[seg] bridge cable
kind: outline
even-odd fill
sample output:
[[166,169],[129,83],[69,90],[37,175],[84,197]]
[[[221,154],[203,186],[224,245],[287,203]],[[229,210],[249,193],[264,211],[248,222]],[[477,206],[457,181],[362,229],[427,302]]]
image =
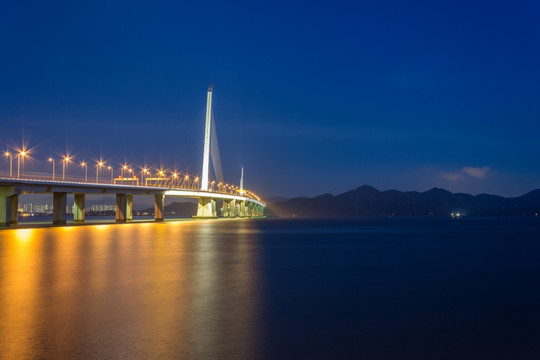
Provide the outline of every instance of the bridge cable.
[[211,121],[211,130],[210,149],[210,153],[214,170],[215,177],[218,183],[223,183],[224,181],[223,173],[218,141],[216,128],[213,114],[212,112]]

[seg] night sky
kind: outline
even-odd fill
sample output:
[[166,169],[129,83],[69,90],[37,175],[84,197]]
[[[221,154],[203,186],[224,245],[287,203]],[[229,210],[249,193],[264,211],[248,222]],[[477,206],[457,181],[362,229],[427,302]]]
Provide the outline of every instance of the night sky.
[[[50,2],[4,1],[0,5],[0,146],[7,149],[21,146],[21,138],[32,150],[33,160],[25,162],[25,171],[48,171],[47,157],[71,152],[78,161],[102,158],[118,166],[123,163],[182,169],[193,174],[200,173],[207,87],[214,85],[214,113],[226,181],[239,183],[240,167],[244,165],[246,186],[265,196],[312,196],[328,192],[336,194],[367,183],[377,188],[424,191],[437,186],[456,192],[484,193],[516,197],[540,186],[540,1],[505,2],[501,1],[371,1],[360,4],[351,1],[299,2],[157,2]],[[9,164],[2,158],[2,170]]]

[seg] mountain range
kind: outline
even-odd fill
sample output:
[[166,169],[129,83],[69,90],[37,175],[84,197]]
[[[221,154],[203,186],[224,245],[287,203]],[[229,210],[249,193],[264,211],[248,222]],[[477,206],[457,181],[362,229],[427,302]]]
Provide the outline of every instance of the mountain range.
[[383,215],[438,216],[449,216],[453,213],[458,213],[469,216],[537,216],[540,211],[540,188],[519,197],[509,198],[487,194],[473,195],[461,193],[452,193],[444,189],[434,188],[425,192],[408,191],[404,192],[395,190],[380,191],[366,184],[355,189],[336,196],[330,194],[326,194],[311,198],[301,197],[278,201],[270,203],[268,213],[286,217],[295,216],[379,216]]

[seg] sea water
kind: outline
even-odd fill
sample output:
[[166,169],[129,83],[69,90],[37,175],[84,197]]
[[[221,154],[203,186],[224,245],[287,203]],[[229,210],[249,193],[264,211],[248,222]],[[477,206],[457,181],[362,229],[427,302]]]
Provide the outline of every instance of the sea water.
[[6,359],[535,359],[540,358],[540,218],[435,218],[380,218],[217,220],[0,230],[0,358]]

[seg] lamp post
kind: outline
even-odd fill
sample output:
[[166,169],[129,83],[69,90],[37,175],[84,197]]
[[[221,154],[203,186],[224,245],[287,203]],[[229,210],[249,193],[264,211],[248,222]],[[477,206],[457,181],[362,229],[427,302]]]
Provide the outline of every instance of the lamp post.
[[121,169],[121,173],[122,183],[123,183],[124,174],[124,170],[127,170],[128,169],[126,165],[123,165]]
[[69,156],[65,156],[63,160],[63,170],[62,179],[64,182],[65,178],[66,166],[69,161],[70,161],[70,157]]
[[147,168],[143,168],[141,174],[141,185],[142,185],[148,171],[148,169]]
[[20,176],[20,161],[21,157],[22,157],[24,161],[24,156],[28,155],[27,154],[24,150],[20,152],[18,158],[17,156],[18,162],[17,177],[19,180]]
[[100,182],[99,181],[99,168],[103,166],[105,164],[101,161],[99,161],[96,166],[96,183]]
[[4,156],[9,157],[10,159],[10,175],[8,176],[12,177],[12,169],[13,155],[8,151],[7,150],[4,154]]
[[54,182],[55,178],[55,162],[54,158],[51,157],[47,160],[52,163],[52,179]]
[[113,184],[113,168],[112,166],[108,166],[108,170],[110,170],[111,178],[111,184]]
[[87,180],[87,163],[85,163],[84,160],[81,164],[81,166],[85,168],[85,182],[89,182]]

